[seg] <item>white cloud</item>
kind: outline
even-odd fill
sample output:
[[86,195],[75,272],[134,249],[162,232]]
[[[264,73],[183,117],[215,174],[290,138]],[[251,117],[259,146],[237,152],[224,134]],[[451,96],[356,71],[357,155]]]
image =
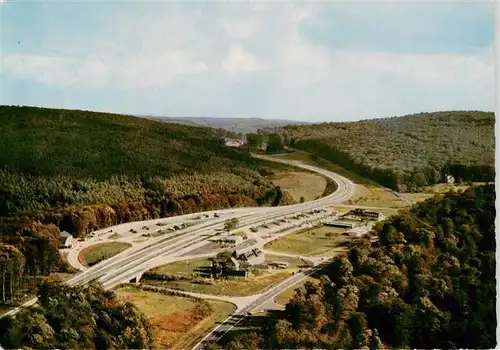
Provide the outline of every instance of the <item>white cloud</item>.
[[261,62],[259,58],[251,53],[246,51],[238,44],[232,44],[229,49],[227,55],[226,59],[222,63],[223,69],[233,75],[242,72],[253,72],[265,69],[265,66],[263,62]]
[[79,83],[92,84],[105,79],[108,72],[106,65],[96,58],[90,58],[86,60],[62,56],[48,56],[32,54],[6,54],[3,60],[3,72],[19,76],[25,78],[29,78],[43,83],[52,84],[70,85]]
[[[143,92],[138,90],[132,107],[146,105],[158,108],[156,114],[187,115],[250,115],[283,117],[308,119],[349,118],[394,115],[424,110],[473,108],[483,109],[493,105],[492,95],[494,87],[492,50],[479,50],[472,54],[405,54],[341,50],[313,44],[300,35],[299,27],[305,22],[312,23],[324,5],[317,3],[270,3],[222,4],[205,9],[201,6],[189,11],[179,4],[141,4],[136,13],[117,13],[107,20],[98,38],[88,38],[82,55],[70,52],[71,45],[82,45],[81,41],[60,47],[60,56],[51,56],[46,53],[33,54],[4,52],[3,73],[38,81],[51,85],[105,86],[110,96],[121,90],[150,89]],[[345,16],[362,22],[375,8],[336,5]],[[381,12],[381,20],[391,18],[396,10],[400,15],[404,7],[388,4]]]
[[173,51],[161,55],[139,56],[125,58],[118,62],[109,58],[105,61],[92,56],[81,59],[68,57],[19,54],[5,55],[3,66],[4,72],[50,84],[73,85],[77,84],[90,85],[97,85],[105,83],[112,79],[119,82],[121,87],[138,88],[150,88],[166,86],[178,77],[202,73],[208,68],[204,62],[196,59],[181,51]]
[[197,74],[201,73],[207,70],[207,66],[203,61],[195,59],[185,52],[179,51],[174,51],[156,55],[131,57],[116,67],[115,74],[117,79],[123,82],[127,87],[136,88],[163,87],[170,84],[173,80],[182,76]]
[[232,20],[224,19],[221,21],[221,25],[224,29],[226,33],[229,37],[241,39],[245,38],[249,38],[253,36],[258,33],[259,25],[260,23],[258,17],[252,17],[247,19],[237,20]]

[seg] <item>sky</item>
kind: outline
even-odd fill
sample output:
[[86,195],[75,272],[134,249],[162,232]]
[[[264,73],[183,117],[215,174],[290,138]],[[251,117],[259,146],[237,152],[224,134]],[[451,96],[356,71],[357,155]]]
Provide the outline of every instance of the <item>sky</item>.
[[467,1],[427,2],[410,1],[316,2],[222,2],[32,1],[0,0],[1,29],[0,104],[41,106],[59,108],[92,110],[136,115],[218,117],[256,117],[311,121],[345,121],[447,110],[494,110],[494,5],[490,2]]

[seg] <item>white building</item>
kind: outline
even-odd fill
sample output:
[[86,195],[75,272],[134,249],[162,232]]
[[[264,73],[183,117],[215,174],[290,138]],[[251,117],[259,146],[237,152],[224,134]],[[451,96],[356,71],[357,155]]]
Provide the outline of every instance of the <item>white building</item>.
[[237,250],[233,251],[232,257],[236,258],[239,262],[246,263],[251,266],[263,264],[265,260],[265,257],[262,251],[258,248],[247,247],[249,248],[245,249]]
[[368,226],[358,226],[360,227],[355,227],[345,232],[350,236],[353,237],[358,237],[362,236],[367,233],[370,229],[370,227]]
[[236,139],[225,138],[225,145],[229,147],[239,147],[243,145],[244,144],[243,141]]
[[61,248],[68,248],[72,247],[73,243],[73,236],[69,233],[66,231],[62,231],[61,233],[60,231],[59,246]]
[[288,267],[289,265],[289,263],[287,262],[278,261],[274,261],[269,265],[273,265],[279,267],[277,268],[282,268],[284,269]]
[[445,175],[446,183],[451,184],[453,184],[455,181],[454,177],[451,175]]

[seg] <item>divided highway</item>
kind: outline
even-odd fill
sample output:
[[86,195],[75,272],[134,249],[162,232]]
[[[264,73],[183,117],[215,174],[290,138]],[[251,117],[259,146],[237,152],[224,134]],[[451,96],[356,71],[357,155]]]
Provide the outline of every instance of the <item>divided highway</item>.
[[[223,227],[226,220],[233,217],[239,219],[240,226],[257,225],[267,221],[281,218],[287,215],[324,208],[335,204],[339,204],[349,199],[354,193],[355,185],[348,179],[335,173],[309,165],[294,161],[259,155],[252,155],[256,158],[282,163],[316,172],[334,181],[337,185],[336,191],[329,195],[314,201],[286,206],[272,207],[255,207],[221,210],[217,211],[222,217],[192,227],[149,239],[89,268],[65,282],[69,285],[81,285],[97,279],[102,283],[104,288],[110,289],[122,283],[130,282],[132,279],[140,277],[145,271],[174,260],[178,257],[207,243],[209,239],[215,237]],[[36,297],[21,306],[3,315],[12,315],[18,312],[20,308],[30,306],[36,303]],[[192,218],[194,214],[177,217],[180,218]]]

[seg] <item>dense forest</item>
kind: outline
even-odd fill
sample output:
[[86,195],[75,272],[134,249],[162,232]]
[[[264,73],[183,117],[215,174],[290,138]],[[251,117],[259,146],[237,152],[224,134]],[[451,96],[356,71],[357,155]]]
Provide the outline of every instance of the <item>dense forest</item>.
[[339,123],[328,123],[305,125],[293,125],[273,130],[282,136],[284,144],[296,149],[308,151],[395,190],[406,191],[415,191],[424,186],[443,182],[445,174],[453,175],[458,182],[469,181],[476,182],[493,181],[495,176],[494,166],[495,146],[494,130],[495,120],[494,113],[473,111],[424,113],[400,117]]
[[225,347],[230,349],[269,348],[348,348],[356,349],[407,348],[477,348],[490,349],[496,347],[496,288],[495,193],[494,184],[468,188],[464,193],[451,193],[425,201],[381,223],[367,236],[355,241],[346,255],[335,258],[334,262],[320,273],[316,282],[307,282],[304,287],[298,288],[287,305],[282,319],[269,319],[260,333],[240,335]]
[[100,286],[92,284],[84,287],[70,287],[65,285],[45,283],[40,285],[38,289],[38,305],[21,311],[14,317],[5,317],[0,319],[0,343],[4,348],[13,349],[27,348],[32,349],[151,349],[155,348],[154,332],[147,318],[131,303],[124,303],[111,291],[104,291]]
[[11,300],[19,289],[24,276],[45,275],[57,269],[64,269],[58,251],[59,230],[65,230],[77,237],[84,236],[94,230],[125,222],[150,219],[199,211],[241,206],[290,204],[294,202],[288,194],[272,184],[264,175],[268,174],[268,167],[251,157],[247,151],[227,148],[223,138],[228,132],[223,130],[160,122],[128,116],[84,111],[21,107],[0,106],[0,215],[0,269],[2,288],[2,301]]

